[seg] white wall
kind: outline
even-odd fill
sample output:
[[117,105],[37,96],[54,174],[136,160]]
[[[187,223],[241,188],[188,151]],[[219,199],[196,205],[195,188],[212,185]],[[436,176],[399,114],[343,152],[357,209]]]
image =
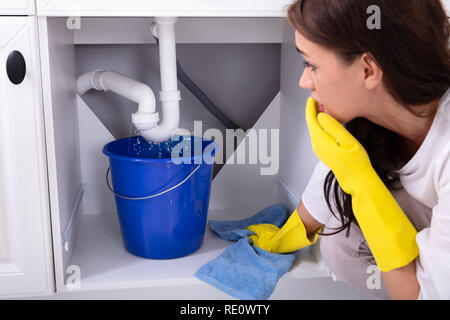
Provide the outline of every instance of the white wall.
[[[280,43],[262,44],[204,44],[177,44],[177,59],[184,70],[192,79],[227,116],[244,129],[251,128],[279,91],[280,75],[279,63],[280,57]],[[94,45],[76,45],[76,62],[78,74],[99,69],[114,70],[148,85],[153,89],[157,103],[157,112],[161,107],[159,100],[160,82],[159,53],[157,45],[147,44],[94,44]],[[130,136],[131,113],[137,111],[137,105],[133,102],[114,94],[91,91],[84,95],[83,99],[116,139]],[[224,126],[179,82],[179,88],[181,92],[180,111],[180,126],[191,131],[194,129],[193,120],[203,120],[203,129],[216,128],[225,132]]]
[[299,202],[301,195],[309,180],[315,165],[319,160],[312,151],[308,130],[304,114],[305,105],[310,92],[299,87],[298,82],[303,69],[302,61],[295,49],[294,36],[294,30],[286,21],[283,27],[283,42],[281,52],[281,99],[280,122],[280,177],[291,191],[294,197],[299,197],[295,200]]

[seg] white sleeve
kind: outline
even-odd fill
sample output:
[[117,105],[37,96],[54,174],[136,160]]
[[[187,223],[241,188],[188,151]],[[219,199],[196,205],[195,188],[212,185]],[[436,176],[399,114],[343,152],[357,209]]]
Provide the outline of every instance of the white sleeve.
[[450,299],[450,181],[445,188],[440,190],[437,204],[432,208],[432,217],[430,227],[423,229],[417,234],[416,239],[419,249],[419,256],[416,260],[416,274],[420,287],[419,299]]
[[[327,224],[332,215],[332,214],[328,207],[324,194],[324,182],[326,177],[330,170],[322,161],[319,161],[315,168],[309,181],[302,195],[302,200],[303,204],[310,214],[314,218],[318,221],[323,224]],[[331,196],[330,201],[332,205],[334,202]],[[329,193],[333,196],[333,190]],[[333,211],[335,208],[333,205]]]

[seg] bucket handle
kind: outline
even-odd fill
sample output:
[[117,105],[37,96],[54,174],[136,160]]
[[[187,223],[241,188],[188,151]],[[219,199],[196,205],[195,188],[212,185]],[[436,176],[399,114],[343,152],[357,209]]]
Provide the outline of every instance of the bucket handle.
[[144,197],[135,198],[127,197],[121,195],[115,192],[111,186],[109,180],[110,167],[108,167],[106,174],[106,182],[109,189],[113,194],[121,198],[129,200],[142,200],[151,198],[159,196],[168,192],[180,186],[188,180],[200,167],[200,165],[198,165],[183,181],[172,187],[162,192],[152,195]]

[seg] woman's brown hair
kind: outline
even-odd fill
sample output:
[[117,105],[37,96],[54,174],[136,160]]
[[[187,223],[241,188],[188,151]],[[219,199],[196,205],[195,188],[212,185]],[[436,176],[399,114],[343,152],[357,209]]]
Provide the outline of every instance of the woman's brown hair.
[[[441,98],[450,86],[450,57],[449,44],[450,26],[448,17],[440,0],[298,0],[288,8],[288,20],[295,29],[309,40],[333,51],[344,65],[350,65],[358,57],[364,53],[370,53],[383,71],[383,84],[394,99],[418,117],[431,117],[434,112],[427,114],[419,113],[414,107],[431,103]],[[397,171],[407,162],[408,158],[401,136],[364,118],[356,118],[346,123],[346,128],[365,148],[376,172],[389,189],[399,188]],[[334,201],[342,226],[335,232],[326,235],[335,234],[347,229],[347,236],[352,222],[357,225],[352,208],[350,195],[343,192],[339,186],[331,170],[325,179],[324,192],[328,207],[335,216],[330,204],[330,191],[334,191]],[[368,8],[374,4],[380,9],[380,28],[368,28],[367,21],[372,14],[367,13]]]

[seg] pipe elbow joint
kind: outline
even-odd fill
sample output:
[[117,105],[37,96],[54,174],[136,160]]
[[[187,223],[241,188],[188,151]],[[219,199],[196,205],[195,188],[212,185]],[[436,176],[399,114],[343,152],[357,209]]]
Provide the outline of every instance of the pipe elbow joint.
[[144,130],[139,130],[142,136],[148,141],[158,143],[166,141],[170,139],[175,133],[178,128],[179,120],[179,115],[175,114],[171,117],[170,114],[167,118],[165,113],[164,118],[161,123],[151,128]]
[[133,113],[132,114],[132,122],[138,131],[144,131],[149,130],[156,127],[160,119],[159,116],[158,112],[145,112],[138,110],[137,112]]
[[178,126],[168,127],[164,127],[156,126],[152,128],[147,130],[140,130],[141,136],[148,141],[150,141],[156,143],[160,143],[168,140],[174,135],[176,130],[177,130]]

